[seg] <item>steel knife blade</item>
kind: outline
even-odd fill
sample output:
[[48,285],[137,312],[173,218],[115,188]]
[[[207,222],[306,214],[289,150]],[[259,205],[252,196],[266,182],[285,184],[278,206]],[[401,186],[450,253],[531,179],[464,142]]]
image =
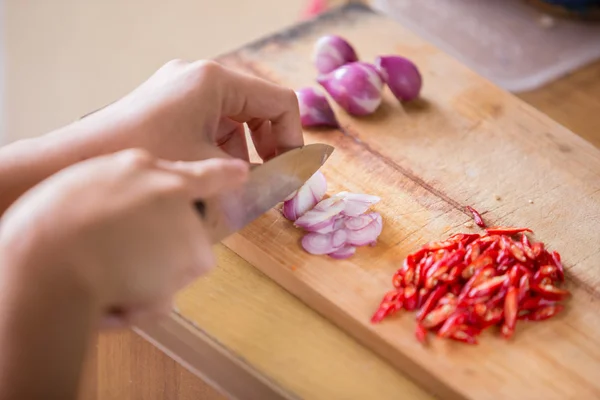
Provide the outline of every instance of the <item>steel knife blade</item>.
[[233,233],[238,231],[271,209],[301,187],[327,160],[334,150],[332,146],[324,144],[311,144],[288,151],[262,164],[251,168],[248,179],[241,187],[215,197],[197,201],[195,205],[197,210],[203,215],[205,225],[212,243],[217,243]]

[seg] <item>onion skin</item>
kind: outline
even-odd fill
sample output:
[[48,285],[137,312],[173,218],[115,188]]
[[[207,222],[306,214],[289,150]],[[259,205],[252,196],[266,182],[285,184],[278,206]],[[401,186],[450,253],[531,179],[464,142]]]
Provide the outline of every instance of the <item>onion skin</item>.
[[298,99],[302,127],[311,127],[320,126],[339,127],[339,125],[332,109],[324,94],[312,87],[306,87],[296,91],[296,95]]
[[415,99],[419,96],[422,86],[422,77],[416,65],[411,61],[403,57],[394,55],[380,56],[376,58],[375,65],[383,79],[388,86],[395,97],[400,101],[410,101]]
[[345,64],[358,61],[358,57],[353,47],[344,39],[335,35],[327,35],[319,38],[315,43],[312,56],[312,60],[319,74],[326,74],[340,67]]
[[284,217],[292,221],[295,221],[319,203],[326,193],[327,189],[327,182],[322,172],[317,171],[303,186],[285,200],[283,206],[283,213]]
[[360,62],[355,62],[346,64],[328,74],[319,76],[316,81],[326,90],[336,103],[342,107],[347,113],[357,116],[363,116],[371,114],[378,108],[382,101],[383,80],[377,69],[371,64]]

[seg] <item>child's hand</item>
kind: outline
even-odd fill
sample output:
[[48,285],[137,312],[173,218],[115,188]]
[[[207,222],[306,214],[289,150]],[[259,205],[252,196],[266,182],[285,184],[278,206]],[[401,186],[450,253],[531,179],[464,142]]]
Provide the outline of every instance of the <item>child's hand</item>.
[[273,84],[261,79],[234,71],[211,61],[186,62],[177,60],[167,63],[144,83],[127,96],[80,121],[87,128],[83,130],[100,132],[103,142],[113,146],[113,150],[132,147],[145,148],[158,157],[173,160],[193,160],[232,156],[247,160],[248,154],[243,125],[247,124],[258,152],[264,161],[289,149],[303,145],[303,140],[297,99],[294,90]]
[[40,277],[51,275],[53,281],[64,278],[77,282],[83,293],[89,294],[105,316],[110,311],[120,311],[120,322],[132,323],[146,315],[169,310],[173,294],[195,278],[211,269],[215,261],[202,221],[193,206],[194,199],[206,198],[239,185],[247,178],[248,164],[239,160],[213,159],[199,162],[177,163],[156,159],[143,150],[128,150],[111,155],[91,159],[66,168],[34,187],[10,207],[1,220],[0,240],[5,247],[31,261],[26,264],[35,269],[29,276],[40,282],[47,281]]

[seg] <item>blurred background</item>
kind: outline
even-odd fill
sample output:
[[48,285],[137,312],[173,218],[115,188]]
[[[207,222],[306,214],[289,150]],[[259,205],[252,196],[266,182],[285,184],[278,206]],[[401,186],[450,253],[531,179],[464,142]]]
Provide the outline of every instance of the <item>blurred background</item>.
[[[350,0],[71,0],[0,0],[0,143],[38,135],[63,125],[122,96],[139,84],[166,61],[175,58],[193,60],[218,56],[259,38],[292,25],[307,15],[346,3]],[[600,59],[600,24],[581,21],[581,15],[591,15],[600,20],[600,0],[353,0],[365,3],[388,15],[496,84],[519,95],[523,99],[592,142],[600,144],[599,125],[582,119],[600,107],[600,68],[595,61]],[[575,101],[564,98],[565,84]],[[567,80],[558,79],[574,73],[574,77]]]
[[65,124],[124,95],[145,79],[165,62],[173,58],[194,59],[209,58],[231,50],[257,38],[290,25],[298,20],[307,2],[303,0],[254,0],[250,1],[228,0],[126,0],[0,0],[1,17],[0,52],[2,129],[0,139],[6,142],[17,138],[34,136]]

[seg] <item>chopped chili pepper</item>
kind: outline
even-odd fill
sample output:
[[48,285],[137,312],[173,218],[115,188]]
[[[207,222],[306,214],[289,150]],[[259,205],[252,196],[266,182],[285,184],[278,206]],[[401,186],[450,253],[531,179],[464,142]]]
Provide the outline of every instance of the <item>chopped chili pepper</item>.
[[540,321],[550,318],[565,308],[559,302],[568,297],[570,292],[557,286],[564,278],[564,269],[559,252],[548,252],[542,242],[531,242],[525,232],[533,232],[528,228],[499,228],[487,228],[485,235],[456,233],[444,240],[429,243],[406,257],[401,268],[392,276],[392,284],[396,288],[385,295],[371,320],[375,323],[379,322],[404,308],[408,311],[416,310],[417,325],[414,333],[418,341],[425,343],[428,331],[436,332],[438,337],[476,345],[479,333],[489,327],[500,326],[501,335],[507,339],[514,334],[517,320]]
[[424,328],[421,324],[417,324],[416,327],[415,331],[415,335],[418,341],[422,343],[424,343],[426,342],[427,332],[426,328]]
[[564,268],[561,262],[561,258],[559,253],[553,250],[552,255],[552,259],[558,271],[558,278],[562,283],[564,280]]
[[414,286],[410,285],[412,286],[407,286],[404,291],[404,308],[408,311],[412,311],[416,308],[418,299],[418,294],[417,290]]
[[448,289],[446,286],[440,286],[431,292],[431,293],[421,308],[417,313],[416,317],[418,322],[421,322],[427,314],[431,312],[437,304],[440,299],[447,293]]
[[531,229],[527,228],[521,228],[499,227],[495,227],[493,228],[486,228],[486,232],[490,235],[512,235],[523,232],[528,232],[532,233],[533,231]]
[[484,228],[486,227],[486,225],[482,218],[480,213],[470,206],[467,206],[466,208],[473,216],[474,221],[479,227]]
[[523,319],[531,321],[539,321],[548,319],[552,317],[564,309],[564,306],[559,304],[554,305],[549,305],[535,310],[525,315],[524,315]]

